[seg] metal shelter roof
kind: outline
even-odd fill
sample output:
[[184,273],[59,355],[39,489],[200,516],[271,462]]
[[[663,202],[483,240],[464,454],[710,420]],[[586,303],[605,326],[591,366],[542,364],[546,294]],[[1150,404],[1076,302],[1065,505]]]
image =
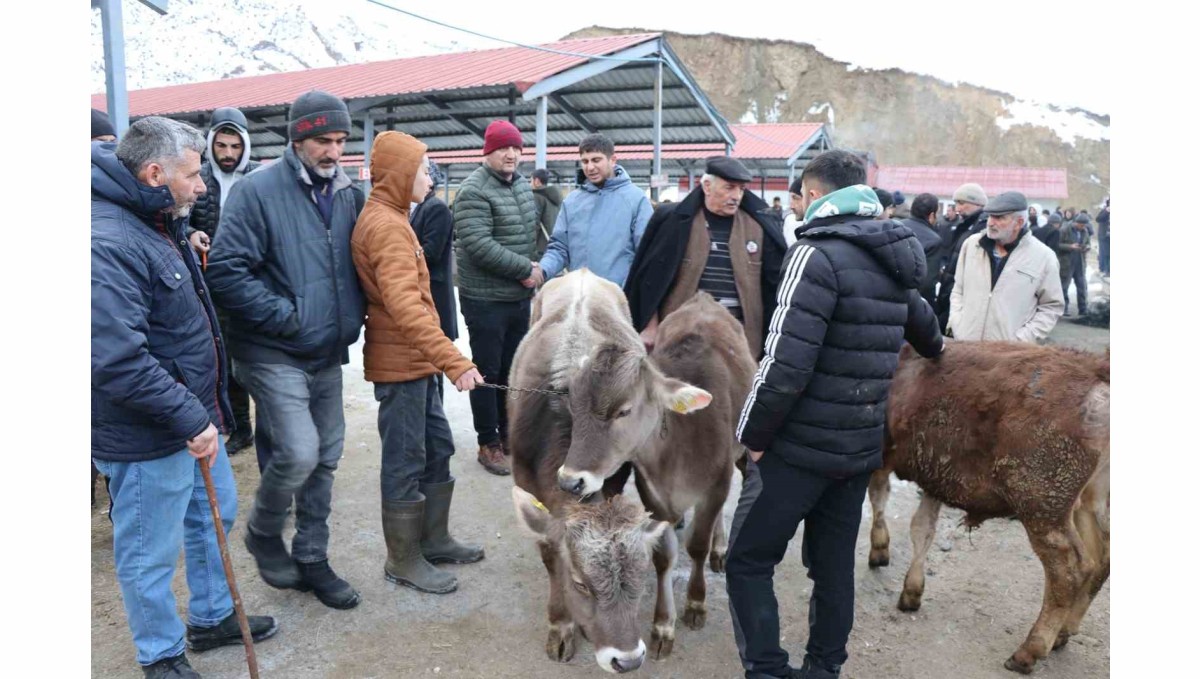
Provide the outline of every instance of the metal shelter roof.
[[[537,145],[539,103],[546,99],[545,146],[574,146],[588,133],[602,131],[620,145],[653,143],[656,74],[662,62],[661,138],[663,144],[732,144],[735,138],[725,122],[659,33],[559,41],[541,46],[556,52],[516,47],[419,57],[131,91],[129,95],[130,118],[164,114],[206,129],[211,111],[222,106],[240,107],[250,123],[253,156],[264,159],[279,157],[286,146],[286,112],[294,98],[311,89],[326,90],[347,100],[354,122],[346,152],[363,154],[374,133],[396,128],[419,138],[433,151],[479,149],[487,123],[506,117],[521,130],[529,147]],[[105,109],[104,94],[92,96],[92,107]]]
[[1063,168],[931,166],[879,166],[874,186],[911,195],[927,192],[942,197],[951,197],[956,189],[964,183],[972,182],[980,184],[989,197],[1007,191],[1018,191],[1031,199],[1064,199],[1068,197],[1067,169]]
[[[733,124],[729,126],[735,140],[730,155],[742,161],[757,178],[790,180],[794,170],[802,169],[808,160],[833,145],[825,123],[799,123],[794,124]],[[663,172],[677,177],[702,174],[706,157],[726,154],[725,144],[665,144],[662,148]],[[481,163],[482,147],[467,150],[431,151],[430,156],[448,176],[451,183],[461,180]],[[615,152],[618,161],[636,183],[646,183],[650,177],[653,146],[644,144],[618,144]],[[571,181],[578,166],[579,154],[577,145],[547,148],[546,167],[565,181]],[[526,146],[522,158],[522,172],[528,173],[535,158],[535,150]],[[363,164],[360,157],[343,162],[350,167]]]

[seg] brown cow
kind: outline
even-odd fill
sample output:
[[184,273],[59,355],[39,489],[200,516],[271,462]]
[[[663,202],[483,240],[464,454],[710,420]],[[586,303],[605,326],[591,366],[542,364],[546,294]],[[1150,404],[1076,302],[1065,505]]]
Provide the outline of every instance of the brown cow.
[[[618,287],[583,270],[550,282],[534,302],[534,323],[514,358],[511,382],[517,386],[568,391],[568,395],[514,394],[509,399],[509,439],[515,484],[546,506],[549,519],[544,531],[533,525],[551,579],[549,657],[564,662],[573,652],[575,622],[597,647],[597,660],[606,670],[631,670],[632,657],[601,653],[619,648],[628,654],[638,650],[596,636],[606,633],[597,617],[618,615],[591,600],[590,608],[573,597],[563,564],[575,575],[586,570],[585,542],[603,552],[604,540],[570,540],[569,526],[579,501],[600,502],[602,483],[628,461],[633,463],[639,495],[655,521],[649,525],[629,520],[610,530],[611,540],[625,540],[639,532],[655,534],[657,542],[646,542],[659,580],[651,649],[656,658],[666,657],[673,648],[675,615],[669,575],[677,548],[673,531],[656,528],[661,521],[674,523],[693,505],[696,509],[688,550],[694,561],[683,622],[696,629],[705,624],[703,565],[712,550],[711,567],[723,571],[726,535],[719,515],[728,493],[734,460],[743,451],[733,438],[733,421],[750,385],[755,367],[736,320],[707,295],[699,295],[663,321],[653,361],[647,355],[631,323],[627,303]],[[621,586],[574,581],[575,591],[639,591],[637,563],[627,562],[613,572]],[[532,499],[513,493],[520,518],[530,525]],[[618,507],[625,501],[614,498],[604,507]],[[632,618],[625,629],[637,627]],[[619,616],[631,615],[627,606]]]
[[883,467],[872,476],[869,494],[873,509],[870,567],[887,566],[889,537],[884,516],[889,489],[889,471],[918,484],[924,493],[910,526],[914,553],[899,602],[900,610],[917,611],[924,588],[924,565],[942,502],[966,511],[965,524],[973,528],[989,518],[1012,517],[1021,521],[1046,573],[1042,610],[1025,641],[1004,665],[1011,670],[1029,674],[1038,660],[1069,641],[1109,574],[1109,356],[1046,346],[996,342],[952,342],[938,359],[924,361],[906,345],[890,391]]

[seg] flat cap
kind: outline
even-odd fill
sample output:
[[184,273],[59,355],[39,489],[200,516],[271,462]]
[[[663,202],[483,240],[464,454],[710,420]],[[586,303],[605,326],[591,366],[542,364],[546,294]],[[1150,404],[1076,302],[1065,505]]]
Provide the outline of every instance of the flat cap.
[[750,182],[754,177],[747,168],[739,161],[733,158],[725,156],[714,156],[706,159],[705,173],[723,178],[732,182]]
[[1009,191],[1000,194],[988,201],[983,210],[986,214],[1006,214],[1014,212],[1026,212],[1028,209],[1027,199],[1022,193],[1014,191]]
[[1090,224],[1090,219],[1088,215],[1084,213],[1081,213],[1074,217],[1073,222],[1078,223],[1086,224]]

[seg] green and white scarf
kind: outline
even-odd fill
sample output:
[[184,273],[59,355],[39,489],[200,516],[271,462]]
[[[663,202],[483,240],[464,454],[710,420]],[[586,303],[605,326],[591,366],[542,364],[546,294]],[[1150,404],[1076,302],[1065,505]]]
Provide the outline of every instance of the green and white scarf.
[[883,214],[883,208],[872,188],[866,185],[861,184],[843,188],[823,196],[809,206],[805,214],[805,223],[810,222],[814,219],[824,218],[839,215],[854,215],[868,217],[875,217]]

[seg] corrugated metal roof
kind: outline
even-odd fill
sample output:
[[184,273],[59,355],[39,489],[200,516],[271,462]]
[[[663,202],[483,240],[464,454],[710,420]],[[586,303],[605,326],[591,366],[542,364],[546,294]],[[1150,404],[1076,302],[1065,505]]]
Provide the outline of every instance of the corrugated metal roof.
[[823,129],[823,123],[801,123],[787,124],[778,123],[774,124],[734,124],[729,125],[737,140],[731,156],[740,159],[757,159],[786,160]]
[[[410,58],[164,87],[129,91],[129,112],[132,117],[211,110],[224,106],[251,108],[288,104],[301,94],[312,89],[319,89],[349,99],[495,86],[513,85],[522,91],[545,78],[588,61],[586,57],[569,56],[519,47],[506,48]],[[542,45],[552,49],[592,55],[607,55],[658,38],[659,32],[630,35],[568,40]],[[106,110],[104,94],[94,94],[91,103],[92,108]]]
[[965,183],[972,182],[980,184],[989,196],[1008,191],[1019,191],[1029,198],[1063,199],[1068,198],[1067,170],[1063,168],[930,166],[879,166],[874,185],[889,190],[898,190],[907,195],[929,192],[940,197],[951,196],[958,187]]

